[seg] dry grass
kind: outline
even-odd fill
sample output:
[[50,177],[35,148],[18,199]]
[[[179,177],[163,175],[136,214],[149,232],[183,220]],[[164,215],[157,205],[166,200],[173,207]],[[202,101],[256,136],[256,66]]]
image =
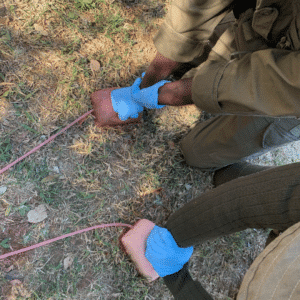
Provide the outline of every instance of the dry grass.
[[[145,123],[127,130],[95,128],[91,117],[81,126],[75,126],[46,147],[34,154],[0,177],[0,186],[7,186],[7,190],[0,198],[0,241],[9,238],[10,249],[0,248],[2,253],[96,224],[122,221],[132,224],[141,218],[146,218],[161,226],[174,211],[210,187],[210,175],[185,165],[178,143],[200,116],[198,110],[191,106],[180,108],[168,108],[145,115]],[[125,1],[93,0],[94,5],[82,10],[78,7],[79,0],[66,1],[52,0],[5,0],[7,12],[5,17],[0,17],[0,76],[3,83],[0,87],[0,168],[20,156],[84,112],[91,108],[89,96],[94,90],[116,86],[126,86],[144,71],[155,54],[152,37],[162,20],[164,13],[164,1]],[[171,299],[170,293],[160,280],[149,285],[138,276],[133,265],[118,247],[118,239],[122,229],[106,229],[80,235],[14,258],[0,261],[0,279],[1,299],[42,299]],[[265,233],[252,230],[206,243],[196,248],[191,263],[191,272],[217,299],[230,299],[241,282],[243,274],[262,247]],[[47,206],[48,219],[36,225],[28,224],[26,216],[27,211],[43,203]],[[94,73],[89,66],[90,59],[97,59],[101,65],[100,71]],[[69,269],[64,269],[63,262],[68,257],[73,261]],[[9,283],[14,279],[20,280],[23,285],[15,288]]]

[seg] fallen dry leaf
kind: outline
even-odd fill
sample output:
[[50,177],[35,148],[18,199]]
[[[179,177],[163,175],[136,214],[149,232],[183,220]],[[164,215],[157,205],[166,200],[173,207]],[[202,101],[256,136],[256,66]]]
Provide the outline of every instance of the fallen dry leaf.
[[3,270],[7,273],[11,271],[14,269],[14,265],[11,265],[11,266]]
[[46,177],[41,180],[42,183],[51,182],[55,181],[56,178],[58,178],[58,175],[50,175]]
[[172,141],[168,141],[168,146],[169,144],[170,149],[175,149],[175,143]]
[[48,34],[44,29],[43,26],[42,26],[38,24],[34,24],[34,29],[38,32],[45,36],[49,35]]
[[20,299],[20,296],[24,298],[21,299],[26,299],[30,297],[31,297],[31,293],[28,291],[26,289],[21,281],[16,279],[17,280],[14,280],[10,281],[11,285],[12,285],[12,289],[11,290],[10,295],[8,295],[7,300],[13,300]]
[[40,205],[33,210],[29,211],[27,215],[28,219],[28,222],[33,223],[37,223],[42,221],[46,219],[47,218],[47,214],[45,205]]
[[92,71],[99,71],[100,69],[100,63],[96,60],[91,60],[90,63],[90,67]]
[[2,82],[1,81],[0,86],[11,86],[16,84],[14,83],[6,82]]
[[17,285],[21,285],[22,283],[20,280],[16,279],[11,281],[10,280],[11,285],[16,286]]
[[6,186],[1,186],[0,189],[0,195],[4,194],[6,192],[7,188]]
[[8,216],[10,214],[12,207],[12,205],[10,205],[6,208],[5,212],[5,216]]

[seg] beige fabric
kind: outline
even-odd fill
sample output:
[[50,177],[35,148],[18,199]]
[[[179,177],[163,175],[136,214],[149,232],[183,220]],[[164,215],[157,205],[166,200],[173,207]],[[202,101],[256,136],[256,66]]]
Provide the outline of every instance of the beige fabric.
[[300,298],[300,224],[299,222],[285,231],[282,235],[277,238],[257,257],[245,276],[238,294],[237,300],[299,300]]

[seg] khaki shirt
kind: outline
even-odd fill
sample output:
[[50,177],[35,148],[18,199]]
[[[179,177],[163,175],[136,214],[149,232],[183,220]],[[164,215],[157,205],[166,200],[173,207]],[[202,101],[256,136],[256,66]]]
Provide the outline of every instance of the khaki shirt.
[[[228,60],[220,59],[209,59],[199,67],[194,77],[192,86],[193,100],[199,108],[211,113],[220,114],[253,115],[265,115],[277,117],[300,117],[300,1],[296,0],[257,0],[256,7],[252,12],[250,21],[241,24],[240,18],[234,28],[242,28],[244,43],[239,41],[238,29],[235,35],[237,51],[249,50],[240,45],[250,44],[256,39],[265,45],[256,49],[252,49],[241,56],[232,58]],[[209,39],[214,29],[232,8],[234,1],[230,0],[173,0],[172,4],[164,22],[154,39],[154,43],[159,53],[177,62],[188,62],[201,55],[205,44],[209,43]]]

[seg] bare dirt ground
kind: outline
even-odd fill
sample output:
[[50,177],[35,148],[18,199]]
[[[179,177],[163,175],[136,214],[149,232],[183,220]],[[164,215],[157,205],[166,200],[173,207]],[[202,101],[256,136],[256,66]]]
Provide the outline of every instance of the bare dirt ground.
[[[127,129],[102,129],[95,127],[91,116],[80,126],[75,126],[59,137],[53,142],[0,176],[0,188],[6,192],[0,193],[0,254],[15,250],[73,231],[102,223],[121,222],[132,224],[142,218],[146,218],[162,226],[171,214],[191,199],[211,188],[211,175],[186,165],[180,151],[179,142],[200,117],[201,113],[193,106],[178,108],[166,108],[145,114],[143,124]],[[117,86],[128,86],[145,70],[155,54],[152,38],[162,22],[167,6],[166,1],[150,0],[133,1],[89,0],[62,1],[58,0],[5,0],[5,9],[0,11],[0,168],[4,167],[91,108],[89,96],[95,90]],[[138,275],[133,265],[117,245],[122,229],[103,229],[69,238],[51,245],[0,262],[0,299],[173,299],[161,279],[149,284]],[[260,230],[249,230],[210,241],[196,247],[191,260],[190,269],[194,278],[200,281],[215,299],[232,299],[237,290],[248,267],[263,248],[267,232]],[[48,217],[38,224],[27,223],[27,212],[41,204],[45,204]],[[89,65],[92,59],[100,62],[100,69],[94,72]],[[63,266],[66,258],[69,262],[68,266]]]

